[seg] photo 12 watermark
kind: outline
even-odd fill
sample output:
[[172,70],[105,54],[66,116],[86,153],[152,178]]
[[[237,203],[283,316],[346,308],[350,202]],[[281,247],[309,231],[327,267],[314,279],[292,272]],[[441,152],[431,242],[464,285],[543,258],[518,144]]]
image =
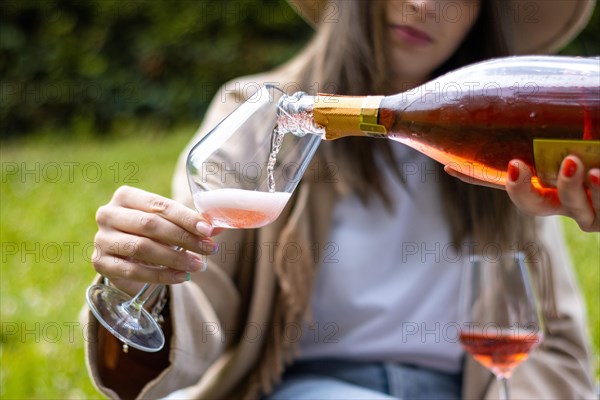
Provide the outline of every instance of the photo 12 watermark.
[[203,256],[204,260],[209,260],[216,263],[236,263],[247,261],[258,262],[262,260],[271,263],[283,261],[292,264],[308,260],[314,263],[331,264],[335,264],[339,263],[338,255],[340,250],[339,246],[336,242],[330,241],[322,243],[314,241],[308,244],[304,243],[290,242],[268,241],[256,242],[252,241],[243,243],[237,242],[231,243],[217,241],[219,249],[216,254],[208,256]]
[[7,344],[13,342],[25,344],[31,344],[48,343],[53,344],[62,343],[75,344],[81,342],[97,342],[96,333],[92,333],[89,329],[89,324],[84,324],[80,322],[68,321],[29,322],[21,321],[2,321],[0,325],[1,327],[1,340],[2,344]]
[[42,106],[46,104],[97,102],[120,104],[137,104],[141,102],[142,98],[142,91],[138,84],[128,82],[116,87],[108,87],[100,83],[92,81],[66,81],[54,82],[50,81],[42,83],[30,83],[12,82],[8,80],[0,83],[0,102],[7,104],[23,104],[37,106]]
[[126,162],[113,162],[107,165],[92,161],[88,162],[71,161],[29,162],[23,162],[7,161],[1,163],[2,184],[15,182],[23,184],[42,183],[97,183],[103,181],[111,181],[115,183],[132,184],[139,183],[139,167],[138,163],[130,161]]
[[429,241],[404,241],[399,244],[400,254],[400,261],[403,263],[436,263],[459,264],[470,262],[481,259],[487,262],[495,262],[500,260],[507,255],[512,255],[516,257],[523,255],[527,263],[531,264],[540,263],[542,255],[541,249],[538,243],[531,241],[523,243],[515,242],[507,244],[502,244],[495,242],[487,242],[483,243],[477,241],[451,242]]
[[405,321],[401,323],[400,329],[401,343],[405,344],[412,343],[428,343],[432,344],[447,343],[460,343],[470,340],[475,337],[480,337],[490,341],[500,340],[504,341],[511,340],[516,340],[528,343],[537,343],[542,340],[543,332],[542,326],[534,322],[522,324],[517,323],[507,324],[503,324],[496,322],[484,322],[486,323],[468,321],[458,322],[427,322]]
[[116,242],[110,244],[103,250],[99,244],[91,241],[86,242],[68,241],[64,241],[60,242],[56,241],[43,242],[37,241],[4,241],[0,243],[1,255],[2,264],[10,262],[44,264],[71,264],[80,262],[87,263],[92,263],[98,260],[102,257],[104,252],[111,254],[115,263],[136,253],[139,246],[134,242],[128,242],[124,243]]
[[263,341],[275,335],[281,335],[287,342],[294,343],[306,342],[317,343],[337,343],[340,339],[340,328],[337,322],[330,321],[321,323],[317,322],[308,323],[304,324],[300,323],[287,323],[283,324],[271,323],[260,323],[251,321],[247,323],[242,327],[237,329],[233,329],[215,322],[203,322],[199,331],[202,344],[216,340],[225,343],[236,338],[240,341],[255,343]]

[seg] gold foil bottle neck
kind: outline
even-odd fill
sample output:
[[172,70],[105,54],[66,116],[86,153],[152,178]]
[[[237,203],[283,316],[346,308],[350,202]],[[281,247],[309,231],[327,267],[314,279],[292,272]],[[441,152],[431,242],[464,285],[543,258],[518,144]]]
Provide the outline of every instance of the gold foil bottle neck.
[[378,124],[378,118],[380,103],[384,96],[368,96],[364,97],[346,96],[341,96],[322,94],[318,94],[315,98],[313,112],[315,122],[325,128],[326,132],[325,139],[331,140],[346,136],[384,136],[388,133],[384,126]]

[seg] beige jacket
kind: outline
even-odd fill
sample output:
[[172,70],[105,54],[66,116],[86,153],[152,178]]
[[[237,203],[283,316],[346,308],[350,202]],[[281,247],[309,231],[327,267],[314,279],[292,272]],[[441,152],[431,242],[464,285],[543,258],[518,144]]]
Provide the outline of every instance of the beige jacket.
[[[209,257],[209,267],[206,272],[193,274],[192,282],[171,286],[169,303],[173,332],[168,350],[169,365],[138,394],[139,398],[161,398],[165,397],[207,399],[254,397],[276,384],[286,364],[293,360],[295,349],[294,336],[285,333],[286,326],[299,326],[309,303],[312,278],[318,256],[314,251],[327,245],[330,216],[335,197],[333,186],[327,179],[310,179],[305,177],[282,216],[270,226],[257,230],[230,230],[214,238],[220,245],[219,254]],[[556,301],[556,313],[544,316],[547,332],[543,343],[517,371],[510,383],[514,399],[589,399],[594,398],[590,358],[583,303],[576,283],[557,218],[545,218],[538,223],[543,243],[550,253],[552,269],[551,279]],[[466,356],[464,371],[463,398],[497,397],[498,389],[489,372]],[[89,372],[99,390],[108,397],[114,398],[118,395],[102,382],[99,363],[102,355],[116,351],[114,357],[129,357],[95,340],[89,340],[86,350]],[[223,88],[214,99],[198,135],[202,135],[238,105],[241,99]],[[174,197],[192,207],[183,162],[187,150],[180,160],[174,180]],[[254,82],[284,81],[273,75],[248,77],[234,82],[243,87]],[[300,256],[286,257],[283,250],[288,242],[303,250]],[[89,338],[96,337],[99,327],[94,318],[88,313]],[[315,172],[323,165],[313,165]],[[128,374],[127,369],[116,373]],[[235,87],[233,82],[225,87]]]

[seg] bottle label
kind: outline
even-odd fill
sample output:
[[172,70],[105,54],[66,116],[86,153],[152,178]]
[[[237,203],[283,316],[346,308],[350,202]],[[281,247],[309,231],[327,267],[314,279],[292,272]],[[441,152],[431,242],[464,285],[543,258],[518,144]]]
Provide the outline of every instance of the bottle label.
[[367,136],[374,137],[383,137],[387,135],[387,131],[385,126],[378,124],[378,119],[379,109],[383,96],[365,96],[361,109],[359,129]]
[[586,172],[592,168],[600,168],[600,140],[571,140],[549,139],[534,139],[533,143],[534,159],[536,174],[541,184],[545,186],[556,186],[556,183],[562,161],[567,155],[575,155],[580,158],[583,163]]

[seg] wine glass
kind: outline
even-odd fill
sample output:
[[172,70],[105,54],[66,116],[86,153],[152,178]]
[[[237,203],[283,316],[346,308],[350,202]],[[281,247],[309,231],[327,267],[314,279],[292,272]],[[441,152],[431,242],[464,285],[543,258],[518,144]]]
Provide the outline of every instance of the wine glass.
[[521,252],[510,252],[494,256],[474,256],[464,271],[462,279],[459,306],[459,318],[462,322],[460,336],[460,341],[465,350],[472,355],[474,359],[487,368],[496,376],[500,387],[500,399],[509,400],[508,381],[515,367],[527,359],[529,352],[543,340],[543,323],[529,273],[529,265],[533,262]]
[[[214,227],[231,228],[259,228],[274,221],[286,205],[322,139],[314,135],[299,136],[288,134],[277,128],[278,104],[284,92],[273,85],[264,85],[199,141],[189,152],[186,165],[187,175],[195,206],[204,219]],[[155,294],[163,285],[145,284],[133,298],[120,290],[106,284],[94,284],[88,288],[86,298],[91,311],[103,326],[126,345],[146,352],[156,352],[163,348],[165,340],[161,327],[144,307],[145,302]]]
[[310,135],[300,137],[286,134],[277,127],[277,106],[280,98],[284,93],[273,85],[264,85],[260,90],[192,148],[187,159],[188,180],[196,208],[205,220],[215,227],[232,228],[257,228],[273,222],[280,214],[305,171],[321,140],[318,136]]
[[131,347],[148,352],[156,352],[162,349],[165,343],[165,337],[157,321],[144,307],[147,300],[156,295],[161,285],[146,283],[138,293],[133,297],[115,287],[111,286],[106,282],[91,285],[86,292],[86,299],[91,311],[98,321],[111,333],[124,343],[124,351]]

